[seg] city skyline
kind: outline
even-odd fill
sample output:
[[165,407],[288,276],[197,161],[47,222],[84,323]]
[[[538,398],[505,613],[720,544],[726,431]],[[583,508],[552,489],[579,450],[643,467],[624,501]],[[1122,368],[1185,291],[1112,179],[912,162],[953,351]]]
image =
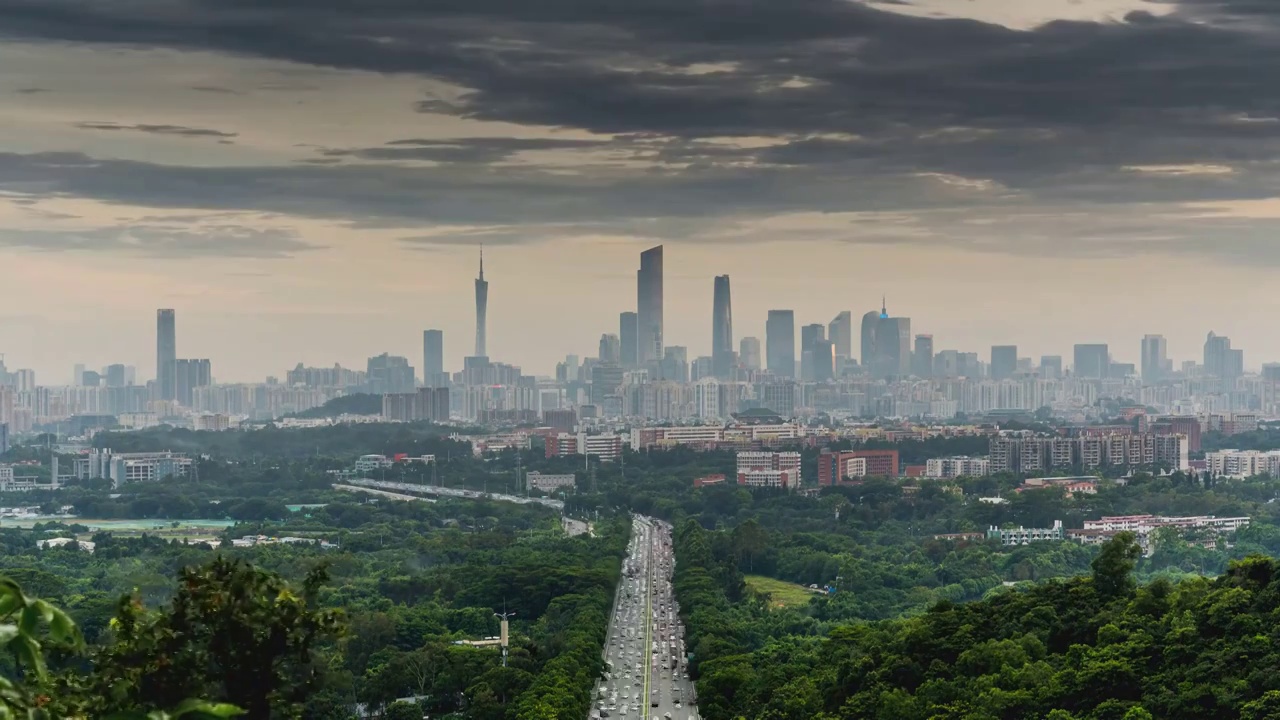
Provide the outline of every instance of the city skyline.
[[[1215,359],[1232,352],[1236,353],[1235,363],[1239,365],[1243,348],[1231,346],[1234,340],[1227,335],[1210,330],[1207,334],[1208,340],[1202,340],[1199,352],[1190,349],[1185,356],[1176,356],[1168,350],[1168,339],[1164,335],[1147,333],[1135,341],[1136,349],[1131,358],[1127,344],[1105,343],[1071,342],[1067,345],[1070,355],[1065,351],[1056,356],[1029,352],[1020,354],[1018,345],[995,344],[985,347],[969,347],[957,344],[934,347],[932,333],[924,335],[930,339],[929,348],[931,352],[950,351],[973,353],[987,358],[984,363],[990,365],[998,352],[1008,350],[1011,354],[995,372],[993,379],[1007,378],[1010,374],[1008,364],[1022,358],[1040,359],[1065,355],[1078,361],[1081,348],[1085,348],[1086,357],[1091,358],[1089,367],[1100,366],[1089,353],[1095,348],[1106,347],[1111,362],[1134,365],[1136,372],[1146,380],[1148,343],[1158,339],[1166,374],[1174,371],[1174,362],[1192,361],[1199,363],[1203,360],[1207,361],[1213,375],[1219,372],[1218,365],[1232,361]],[[722,310],[728,313],[729,352],[736,356],[738,343],[747,338],[764,337],[762,348],[766,357],[761,358],[762,365],[767,366],[768,321],[761,324],[762,333],[735,333],[733,326],[728,294],[729,275],[718,275],[713,277],[714,285],[712,308],[712,333],[705,352],[698,351],[697,342],[674,345],[680,352],[687,354],[689,361],[699,356],[711,358],[714,368],[716,332],[724,329],[719,317]],[[851,331],[851,310],[840,310],[828,326],[820,322],[805,323],[797,319],[795,310],[771,310],[765,315],[784,312],[788,314],[793,349],[790,360],[794,369],[787,375],[797,380],[807,379],[802,372],[802,361],[807,343],[799,331],[811,329],[815,331],[842,328],[848,324]],[[419,348],[417,357],[441,357],[446,374],[462,370],[461,359],[477,353],[456,352],[451,354],[444,351],[447,344],[442,329],[423,330],[423,342],[433,346],[428,350],[424,350],[425,344]],[[665,303],[661,301],[663,274],[661,268],[663,247],[657,246],[641,253],[642,268],[636,275],[636,290],[639,297],[644,297],[644,277],[657,278],[658,301],[656,307],[660,319],[665,310]],[[176,363],[175,309],[167,308],[156,311],[157,322],[153,337],[158,359],[167,353]],[[488,282],[484,277],[483,252],[481,247],[479,275],[475,281],[476,313],[473,317],[472,328],[478,352],[486,341]],[[908,324],[902,328],[892,328],[896,340],[893,344],[909,351],[904,360],[893,357],[898,366],[916,371],[914,348],[910,347],[909,339],[923,337],[911,334],[910,317],[903,317]],[[305,365],[331,366],[335,364],[359,369],[375,350],[354,350],[355,360],[313,361],[309,359],[301,362]],[[872,323],[872,327],[879,327],[882,320],[897,321],[896,317],[889,317],[885,308],[887,297],[882,295],[880,310],[868,311],[863,317],[863,341],[865,345],[867,323]],[[522,368],[526,373],[542,376],[554,376],[554,364],[564,358],[564,354],[555,355],[551,369],[530,368],[502,357],[492,357],[494,361],[507,362]],[[602,331],[601,335],[608,335],[619,339],[619,353],[625,361],[625,329],[627,316],[638,317],[635,311],[624,311],[619,314],[624,325],[624,331],[617,334]],[[260,382],[264,377],[281,375],[285,370],[271,369],[260,377],[234,378],[216,377],[217,382]],[[130,362],[118,363],[114,361],[107,363],[74,363],[76,368],[89,367],[105,368],[112,366],[146,368],[146,364]],[[1272,359],[1245,355],[1242,367],[1246,371],[1257,371]],[[177,393],[176,378],[172,390],[165,390],[164,380],[157,371],[154,376],[163,398]],[[841,356],[834,335],[825,338],[838,363]],[[384,349],[377,352],[413,358],[415,353]],[[569,355],[584,357],[596,357],[590,351],[578,350]],[[1210,351],[1209,347],[1226,342],[1225,350]],[[424,360],[421,370],[424,372],[436,363]],[[596,347],[603,347],[600,335],[597,335]],[[459,361],[452,367],[450,361],[455,355]],[[42,373],[41,377],[47,377],[40,368],[30,368]],[[838,364],[834,366],[836,376],[840,374]],[[1075,362],[1067,366],[1076,372]],[[49,369],[49,373],[56,376],[57,369]],[[676,313],[682,318],[692,313]],[[1095,369],[1085,371],[1094,377]],[[661,343],[661,330],[656,334]],[[860,359],[855,350],[854,360]],[[233,361],[236,356],[231,355],[228,359]],[[289,369],[297,363],[288,363]],[[644,367],[640,363],[633,367]]]
[[[1132,339],[1162,333],[1172,359],[1200,358],[1207,332],[1230,336],[1251,368],[1280,355],[1280,342],[1259,321],[1280,309],[1269,285],[1280,256],[1280,170],[1268,158],[1280,145],[1271,68],[1278,60],[1276,5],[1249,0],[1005,0],[760,4],[748,23],[725,28],[719,3],[640,0],[614,12],[582,0],[566,0],[545,16],[502,0],[473,5],[392,3],[378,11],[344,0],[327,14],[275,0],[216,11],[193,0],[164,0],[161,22],[150,3],[0,3],[3,116],[0,121],[0,296],[0,352],[47,377],[66,377],[68,365],[127,362],[153,378],[150,315],[174,307],[182,320],[182,355],[213,359],[219,377],[250,382],[298,363],[354,365],[381,349],[415,358],[422,328],[446,333],[446,366],[456,369],[472,347],[475,246],[491,247],[487,354],[543,374],[567,351],[586,356],[627,308],[639,250],[666,247],[664,342],[704,356],[711,277],[728,274],[734,281],[735,337],[761,337],[768,309],[791,308],[799,326],[872,309],[882,293],[942,350],[1016,343],[1027,356],[1070,355],[1074,342],[1106,342],[1122,361],[1140,362]],[[1168,288],[1215,275],[1232,278],[1230,292],[1197,295]],[[538,322],[571,311],[574,323]]]

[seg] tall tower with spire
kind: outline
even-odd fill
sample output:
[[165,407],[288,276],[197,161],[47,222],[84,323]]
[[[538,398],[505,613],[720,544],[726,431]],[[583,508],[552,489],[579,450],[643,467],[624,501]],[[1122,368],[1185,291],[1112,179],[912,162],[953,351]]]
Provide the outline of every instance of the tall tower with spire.
[[479,357],[487,357],[487,310],[488,282],[484,279],[483,262],[483,247],[481,243],[480,248],[479,277],[475,280],[476,310],[476,332],[475,355]]

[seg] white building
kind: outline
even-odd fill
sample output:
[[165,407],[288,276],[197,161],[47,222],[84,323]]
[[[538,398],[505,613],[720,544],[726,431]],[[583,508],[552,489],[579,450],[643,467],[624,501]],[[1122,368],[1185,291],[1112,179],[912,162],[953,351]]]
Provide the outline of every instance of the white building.
[[976,458],[964,456],[927,459],[925,477],[938,478],[973,477],[990,475],[990,461],[984,458]]
[[355,471],[359,473],[365,473],[374,471],[382,468],[391,467],[396,463],[391,459],[383,455],[372,454],[364,455],[357,459],[354,465]]
[[543,474],[537,471],[526,472],[526,482],[530,488],[546,492],[564,488],[572,489],[576,487],[576,478],[574,474]]
[[1130,516],[1104,516],[1097,520],[1085,520],[1083,529],[1114,533],[1126,531],[1144,535],[1160,528],[1168,527],[1182,529],[1209,529],[1219,533],[1233,532],[1249,525],[1250,517],[1234,517],[1220,518],[1213,516],[1170,517],[1147,515],[1132,515]]
[[1217,452],[1206,452],[1206,470],[1210,476],[1240,479],[1266,474],[1275,477],[1280,477],[1280,451],[1263,452],[1252,450],[1244,450],[1225,449]]
[[615,461],[622,455],[622,437],[614,434],[588,435],[580,432],[577,441],[578,453],[597,457],[602,461],[609,462]]
[[1010,546],[1015,545],[1025,545],[1032,542],[1062,540],[1066,538],[1063,523],[1059,520],[1054,522],[1053,528],[1027,528],[1021,527],[1014,529],[1002,529],[992,525],[987,532],[987,539],[999,539],[1002,545]]
[[82,479],[99,478],[111,479],[115,488],[129,482],[148,482],[170,477],[186,477],[193,466],[193,459],[183,454],[168,452],[146,453],[115,453],[109,449],[92,449],[86,457],[78,458],[75,462],[75,476]]
[[796,490],[801,484],[801,454],[796,452],[740,452],[736,454],[737,476],[737,484],[756,487],[777,487]]

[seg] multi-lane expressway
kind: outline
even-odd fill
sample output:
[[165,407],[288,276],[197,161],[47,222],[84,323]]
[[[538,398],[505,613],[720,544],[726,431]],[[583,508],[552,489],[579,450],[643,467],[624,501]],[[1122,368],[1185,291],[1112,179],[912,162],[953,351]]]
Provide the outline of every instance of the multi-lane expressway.
[[605,654],[607,674],[597,683],[591,714],[591,718],[625,718],[629,720],[698,720],[693,685],[686,673],[683,625],[679,618],[671,583],[674,564],[670,525],[638,515],[633,521],[633,531],[609,629]]

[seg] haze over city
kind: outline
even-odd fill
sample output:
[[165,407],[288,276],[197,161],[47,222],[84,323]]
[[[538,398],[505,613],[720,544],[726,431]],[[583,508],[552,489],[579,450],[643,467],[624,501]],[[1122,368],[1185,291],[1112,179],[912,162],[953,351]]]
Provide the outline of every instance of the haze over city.
[[490,356],[545,376],[567,354],[592,355],[601,333],[617,332],[617,313],[634,309],[637,254],[653,244],[666,246],[665,343],[709,355],[713,276],[733,279],[735,335],[762,337],[768,309],[793,308],[799,326],[879,308],[881,297],[941,347],[974,350],[1015,342],[1025,356],[1070,355],[1073,343],[1108,342],[1117,360],[1136,363],[1143,334],[1164,334],[1173,359],[1198,359],[1208,331],[1231,336],[1252,370],[1280,356],[1280,342],[1261,320],[1280,310],[1270,282],[1279,261],[1280,177],[1276,167],[1278,8],[1246,0],[855,3],[823,0],[793,4],[644,1],[609,10],[595,2],[335,3],[320,11],[280,0],[209,7],[194,1],[112,4],[1,0],[0,92],[7,111],[0,119],[0,343],[11,367],[33,367],[45,382],[68,382],[72,364],[128,363],[153,378],[154,310],[176,308],[183,356],[212,358],[220,381],[259,381],[297,364],[357,366],[383,350],[415,359],[425,327],[444,330],[446,365],[455,371],[473,348],[472,288],[480,242],[486,245]]

